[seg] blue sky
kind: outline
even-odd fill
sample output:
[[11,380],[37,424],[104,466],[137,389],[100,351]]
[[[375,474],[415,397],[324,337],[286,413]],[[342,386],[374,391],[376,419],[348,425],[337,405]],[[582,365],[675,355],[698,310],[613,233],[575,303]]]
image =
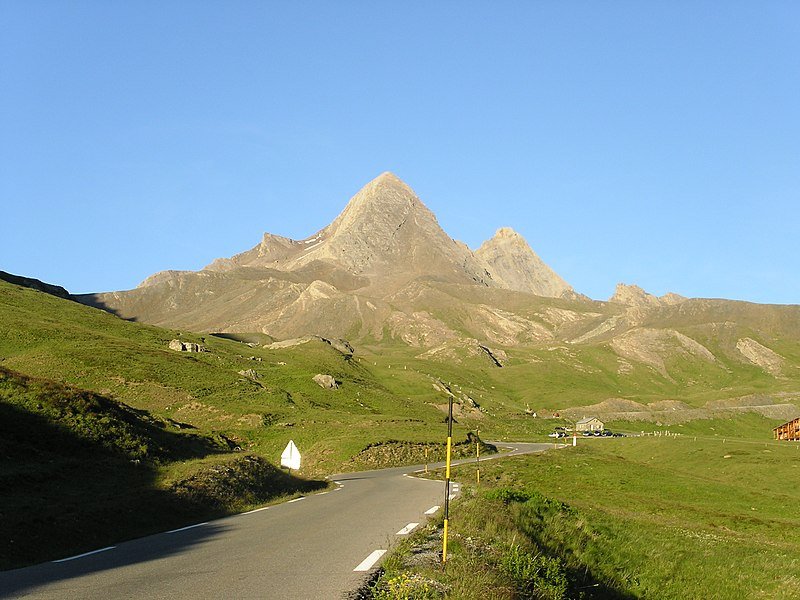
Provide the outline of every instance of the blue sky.
[[74,293],[132,288],[148,275],[163,269],[198,269],[217,257],[232,255],[256,245],[264,231],[302,239],[329,223],[363,184],[387,169],[404,179],[433,211],[448,234],[475,248],[503,225],[517,229],[539,255],[580,292],[601,300],[610,296],[617,282],[635,283],[652,292],[800,304],[800,3],[788,2],[533,2],[48,2],[6,0],[0,4],[0,269],[63,285]]

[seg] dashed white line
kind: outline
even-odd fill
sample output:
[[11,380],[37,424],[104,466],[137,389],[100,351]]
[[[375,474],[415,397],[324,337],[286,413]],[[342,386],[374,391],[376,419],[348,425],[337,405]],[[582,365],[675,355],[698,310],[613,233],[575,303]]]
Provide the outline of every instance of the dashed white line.
[[292,503],[297,502],[304,499],[306,497],[302,496],[288,501],[287,503]]
[[110,550],[115,548],[117,546],[110,546],[78,555],[62,559],[55,560],[50,562],[59,563],[73,560],[77,559],[102,552]]
[[440,508],[440,506],[438,505],[436,505],[427,510],[424,514],[429,515],[435,514]]
[[256,509],[243,513],[242,514],[246,515],[255,513],[269,509],[270,508],[272,508],[268,506],[264,507],[263,507]]
[[399,531],[395,534],[398,535],[406,535],[413,531],[419,524],[420,523],[410,523],[404,527]]
[[202,526],[207,524],[207,522],[202,522],[204,523],[200,523],[180,528],[172,530],[166,532],[164,533],[170,534],[179,532],[183,531]]
[[355,572],[364,572],[370,570],[374,565],[386,552],[386,550],[380,549],[374,551],[368,556],[357,566],[352,570]]

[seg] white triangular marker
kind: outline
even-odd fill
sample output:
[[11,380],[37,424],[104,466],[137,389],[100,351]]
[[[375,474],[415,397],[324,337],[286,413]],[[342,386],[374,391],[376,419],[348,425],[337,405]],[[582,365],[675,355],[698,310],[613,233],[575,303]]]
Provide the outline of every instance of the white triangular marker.
[[301,456],[297,447],[292,440],[290,440],[281,456],[281,466],[290,469],[299,470],[301,462]]

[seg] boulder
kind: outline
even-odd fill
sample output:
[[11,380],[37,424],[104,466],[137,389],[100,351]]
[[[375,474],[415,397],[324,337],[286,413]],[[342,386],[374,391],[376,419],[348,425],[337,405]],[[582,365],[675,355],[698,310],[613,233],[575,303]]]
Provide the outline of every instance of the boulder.
[[169,342],[169,348],[176,351],[183,352],[208,352],[208,349],[206,347],[196,343],[187,342],[183,342],[177,339],[174,339]]
[[313,377],[314,381],[321,387],[325,389],[337,389],[339,386],[335,378],[330,375],[324,374],[318,374]]
[[244,370],[238,371],[238,374],[245,377],[254,380],[260,379],[258,374],[255,370],[251,369],[246,369],[248,370]]

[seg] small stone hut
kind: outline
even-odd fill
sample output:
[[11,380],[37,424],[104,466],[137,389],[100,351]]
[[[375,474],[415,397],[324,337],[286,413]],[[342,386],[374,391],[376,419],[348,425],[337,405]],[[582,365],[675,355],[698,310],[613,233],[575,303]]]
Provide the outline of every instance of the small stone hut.
[[602,431],[604,428],[604,424],[599,418],[595,417],[585,417],[576,422],[576,431],[580,432],[587,431]]

